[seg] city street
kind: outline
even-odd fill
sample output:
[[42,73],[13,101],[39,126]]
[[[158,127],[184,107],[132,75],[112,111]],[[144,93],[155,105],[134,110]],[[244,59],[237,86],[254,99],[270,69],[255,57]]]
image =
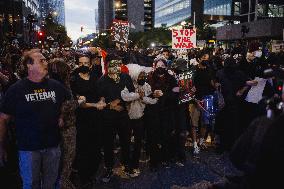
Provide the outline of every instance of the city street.
[[[140,161],[141,169],[142,172],[140,176],[136,178],[128,178],[122,175],[119,165],[116,166],[115,171],[115,175],[113,179],[110,183],[106,184],[102,184],[99,180],[94,185],[93,189],[188,189],[196,184],[200,187],[209,183],[213,183],[220,182],[224,181],[224,176],[232,176],[241,175],[242,173],[235,168],[231,163],[228,157],[228,153],[219,154],[214,152],[214,148],[210,147],[206,151],[202,151],[198,156],[193,156],[189,150],[193,148],[187,146],[187,161],[184,165],[184,167],[181,167],[174,163],[169,166],[171,167],[160,167],[156,172],[152,172],[149,170],[147,162],[145,162],[145,154],[142,154],[142,157]],[[87,184],[86,188],[90,187]]]
[[0,189],[272,189],[280,189],[283,184],[284,156],[284,59],[284,0],[0,0]]

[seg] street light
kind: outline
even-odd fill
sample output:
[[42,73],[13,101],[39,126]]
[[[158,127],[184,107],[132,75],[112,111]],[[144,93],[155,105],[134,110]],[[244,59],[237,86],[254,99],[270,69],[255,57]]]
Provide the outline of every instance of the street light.
[[151,47],[155,48],[154,47],[157,45],[155,43],[151,43]]
[[117,8],[121,8],[119,7],[121,6],[119,1],[118,0],[115,4],[116,9]]
[[54,11],[52,12],[53,16],[56,16],[54,17],[58,16],[58,13],[56,11]]

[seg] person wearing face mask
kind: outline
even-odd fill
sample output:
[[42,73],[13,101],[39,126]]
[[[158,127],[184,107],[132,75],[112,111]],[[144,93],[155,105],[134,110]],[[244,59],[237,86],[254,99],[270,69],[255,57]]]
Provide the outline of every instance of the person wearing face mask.
[[[245,74],[240,70],[238,68],[236,60],[232,57],[229,57],[223,60],[224,68],[218,71],[216,75],[218,81],[221,85],[221,91],[224,98],[225,103],[225,107],[217,114],[216,119],[215,129],[216,133],[220,136],[220,143],[217,149],[220,153],[227,150],[230,150],[235,140],[239,137],[241,133],[240,124],[240,105],[241,99],[237,96],[238,92],[242,90],[246,85],[247,78]],[[230,127],[227,126],[230,125]]]
[[[97,95],[96,84],[97,81],[93,79],[90,79],[90,68],[91,66],[90,59],[87,55],[83,55],[78,58],[78,63],[79,67],[73,72],[73,78],[71,82],[71,88],[73,93],[75,97],[84,96],[86,97],[86,104],[85,104],[76,110],[76,117],[77,139],[77,150],[76,154],[75,165],[78,170],[79,177],[82,185],[85,185],[91,183],[91,179],[95,174],[99,166],[100,161],[101,157],[100,150],[100,123],[100,110],[105,106],[104,102],[100,101]],[[93,146],[90,149],[90,144]]]
[[[207,104],[206,102],[214,103],[213,102],[213,97],[215,84],[213,75],[208,63],[209,56],[208,53],[203,53],[202,55],[201,53],[201,58],[199,59],[199,63],[196,67],[195,74],[193,80],[194,85],[196,89],[195,96],[198,100]],[[211,113],[207,111],[203,111],[201,115],[201,125],[199,138],[199,147],[195,141],[194,145],[194,154],[198,154],[199,152],[199,148],[206,148],[205,142],[206,132],[211,130],[213,126]]]
[[149,140],[150,167],[154,172],[161,162],[162,163],[167,166],[173,158],[173,154],[170,150],[172,134],[174,130],[174,125],[172,117],[173,117],[172,112],[174,111],[176,103],[176,97],[173,88],[177,87],[177,83],[175,78],[171,75],[170,75],[166,69],[166,61],[163,59],[157,59],[154,64],[154,71],[149,74],[149,83],[153,92],[152,96],[159,99],[157,104],[147,106],[145,112],[145,125],[147,125],[146,132]]
[[99,93],[99,98],[104,100],[107,105],[103,110],[101,115],[102,125],[102,139],[104,154],[104,159],[106,170],[105,174],[101,178],[102,182],[106,183],[110,182],[111,178],[113,177],[114,155],[114,143],[116,132],[118,134],[121,147],[121,159],[122,169],[124,169],[123,176],[127,176],[130,172],[130,136],[129,119],[125,101],[123,99],[121,93],[126,87],[130,93],[134,92],[135,90],[133,83],[129,75],[121,72],[121,67],[122,61],[118,56],[114,54],[110,54],[106,59],[108,65],[107,74],[100,78],[97,85],[97,90]]
[[261,94],[260,98],[264,99],[266,98],[268,99],[275,95],[276,90],[275,89],[273,80],[270,78],[264,78],[264,70],[269,68],[267,59],[266,61],[258,44],[253,47],[254,43],[252,43],[247,54],[246,58],[247,62],[243,62],[241,68],[247,75],[250,81],[247,81],[247,90],[243,94],[244,100],[242,104],[242,109],[247,110],[242,112],[243,113],[241,123],[243,130],[247,128],[252,121],[257,117],[265,113],[266,112],[264,103],[260,100],[252,100],[255,95],[251,93],[254,88],[259,88],[258,94]]
[[129,73],[133,81],[136,92],[130,93],[126,87],[121,93],[122,99],[127,102],[127,107],[128,113],[130,120],[130,127],[133,132],[134,142],[134,149],[131,153],[130,176],[132,177],[136,177],[140,175],[139,165],[139,161],[141,152],[142,144],[142,140],[144,133],[144,120],[143,122],[144,114],[144,110],[147,104],[156,104],[159,99],[148,97],[152,94],[151,87],[146,81],[146,72],[144,71],[144,67],[140,66],[136,64],[128,64]]

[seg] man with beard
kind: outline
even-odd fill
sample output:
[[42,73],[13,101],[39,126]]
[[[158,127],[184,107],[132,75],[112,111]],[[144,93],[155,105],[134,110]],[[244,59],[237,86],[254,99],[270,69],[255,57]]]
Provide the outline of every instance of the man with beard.
[[103,128],[102,134],[102,138],[104,153],[104,158],[106,170],[106,174],[102,177],[102,181],[106,183],[109,182],[112,177],[113,173],[114,159],[114,142],[116,131],[119,137],[121,148],[121,163],[125,169],[124,169],[127,174],[129,172],[129,168],[130,136],[129,119],[125,104],[121,97],[121,91],[126,87],[130,93],[135,91],[133,83],[129,75],[121,73],[120,67],[121,61],[118,57],[114,56],[110,58],[107,74],[102,77],[98,82],[98,87],[99,97],[104,100],[107,105],[104,109],[102,113],[102,124]]

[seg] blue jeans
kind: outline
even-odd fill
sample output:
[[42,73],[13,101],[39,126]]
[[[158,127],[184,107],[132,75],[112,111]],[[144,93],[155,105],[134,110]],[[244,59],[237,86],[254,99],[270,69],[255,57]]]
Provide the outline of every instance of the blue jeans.
[[36,151],[19,151],[19,163],[20,173],[22,178],[23,184],[23,189],[52,189],[55,187],[55,183],[57,178],[59,166],[61,152],[59,147],[50,148]]

